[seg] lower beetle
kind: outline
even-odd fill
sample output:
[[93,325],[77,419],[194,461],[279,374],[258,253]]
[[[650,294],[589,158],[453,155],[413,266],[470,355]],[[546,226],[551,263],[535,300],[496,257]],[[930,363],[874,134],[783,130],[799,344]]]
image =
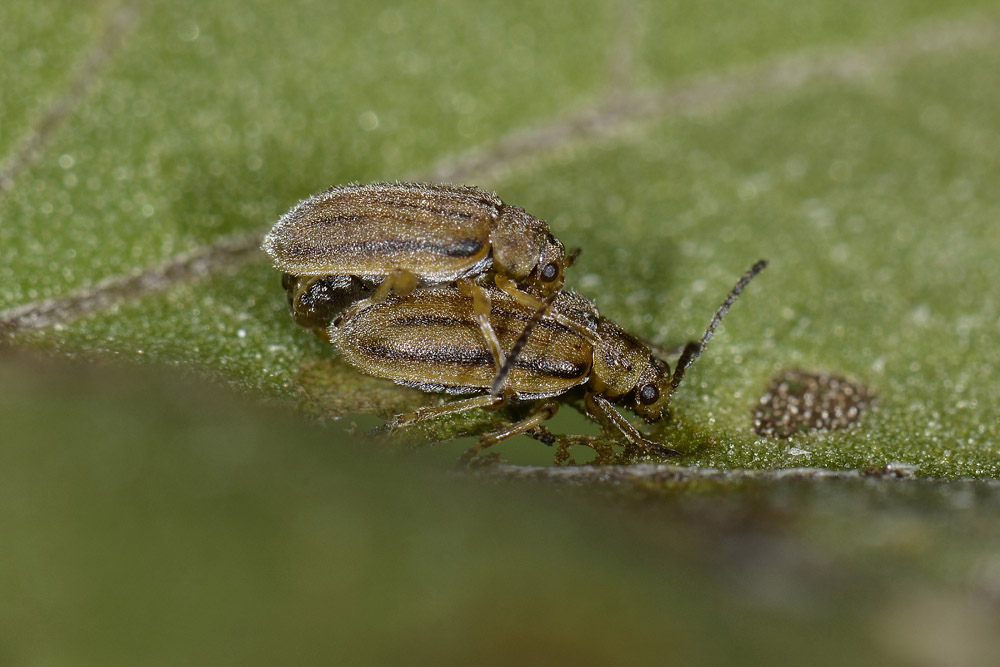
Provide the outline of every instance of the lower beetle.
[[723,316],[752,278],[767,266],[762,259],[744,274],[716,313],[701,340],[689,343],[681,353],[674,371],[646,345],[612,321],[600,315],[593,303],[576,293],[563,291],[553,300],[547,317],[496,287],[487,287],[491,303],[490,322],[503,350],[521,349],[503,366],[506,379],[501,394],[493,393],[497,362],[494,351],[483,341],[472,297],[455,286],[420,287],[406,295],[392,295],[375,305],[334,321],[328,328],[328,337],[346,361],[366,373],[420,389],[473,397],[397,416],[385,426],[394,428],[475,408],[493,408],[510,401],[535,402],[526,418],[483,436],[462,458],[470,459],[482,449],[510,437],[535,428],[554,415],[559,406],[553,399],[580,385],[585,388],[585,412],[605,430],[619,433],[626,441],[646,453],[667,455],[677,453],[644,437],[613,405],[625,405],[650,424],[664,417],[671,396],[681,382],[686,371],[712,337]]

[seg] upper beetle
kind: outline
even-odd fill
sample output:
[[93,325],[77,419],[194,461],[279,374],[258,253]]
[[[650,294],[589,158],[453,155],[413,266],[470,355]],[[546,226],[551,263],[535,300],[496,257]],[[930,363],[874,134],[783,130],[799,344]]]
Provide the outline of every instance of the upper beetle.
[[375,183],[363,185],[336,186],[303,200],[279,219],[261,245],[278,269],[294,276],[348,275],[383,278],[409,272],[425,285],[449,283],[464,278],[476,278],[492,270],[514,282],[519,288],[540,298],[562,289],[567,259],[563,244],[550,233],[547,223],[518,207],[506,204],[495,195],[476,187],[440,184]]

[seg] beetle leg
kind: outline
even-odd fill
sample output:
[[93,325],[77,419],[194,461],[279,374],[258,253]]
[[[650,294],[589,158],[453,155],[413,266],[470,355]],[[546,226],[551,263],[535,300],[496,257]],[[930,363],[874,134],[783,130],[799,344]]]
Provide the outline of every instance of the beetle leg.
[[403,269],[396,269],[385,277],[371,297],[359,300],[336,317],[332,323],[334,327],[367,309],[382,302],[392,293],[405,297],[414,291],[418,285],[419,279],[413,272]]
[[380,430],[392,430],[420,422],[462,412],[476,408],[489,408],[498,406],[506,402],[506,398],[502,396],[494,396],[486,394],[466,399],[453,401],[440,406],[422,407],[413,412],[401,414],[388,421]]
[[604,397],[592,392],[588,392],[585,397],[585,405],[588,416],[595,420],[607,434],[611,424],[625,437],[630,444],[642,449],[646,453],[653,453],[663,455],[680,455],[678,452],[646,438]]
[[[534,310],[542,316],[548,318],[577,333],[596,346],[599,341],[593,331],[559,313],[549,309],[550,303],[521,290],[515,283],[505,276],[498,274],[494,278],[495,285],[523,306]],[[555,293],[550,297],[554,300],[559,294]]]
[[536,297],[520,289],[512,280],[501,274],[494,275],[494,284],[521,304],[532,309],[537,310],[544,306],[544,302]]
[[405,297],[414,291],[418,284],[418,278],[413,272],[403,269],[395,269],[383,280],[375,294],[370,299],[373,305],[379,303],[389,296],[390,293],[395,293],[401,297]]
[[504,440],[538,427],[541,423],[553,417],[559,408],[558,403],[551,401],[540,401],[532,410],[528,416],[521,420],[510,424],[501,429],[484,434],[480,439],[461,456],[460,461],[467,463],[483,450]]
[[522,305],[535,310],[512,349],[506,361],[499,369],[490,388],[491,394],[498,395],[503,391],[503,385],[513,366],[527,342],[533,328],[544,316],[554,320],[563,326],[578,333],[592,344],[596,346],[600,342],[594,332],[562,315],[552,311],[550,307],[558,296],[559,292],[553,292],[545,300],[539,299],[519,289],[513,281],[498,273],[494,278],[495,285]]
[[457,283],[459,290],[466,296],[472,298],[474,315],[493,359],[498,372],[506,365],[506,356],[490,321],[490,317],[492,309],[489,295],[484,288],[468,279],[460,279]]

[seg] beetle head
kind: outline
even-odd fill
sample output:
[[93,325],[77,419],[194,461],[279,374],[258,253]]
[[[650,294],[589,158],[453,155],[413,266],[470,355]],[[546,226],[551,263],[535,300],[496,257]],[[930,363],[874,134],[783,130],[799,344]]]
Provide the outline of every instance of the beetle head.
[[648,422],[659,420],[666,412],[672,390],[669,366],[653,354],[646,345],[611,320],[600,318],[597,335],[598,342],[594,349],[594,363],[590,380],[591,389],[605,396],[608,400],[628,407]]
[[536,294],[547,295],[561,290],[565,281],[565,268],[569,265],[563,244],[550,233],[546,233],[539,255],[538,261],[526,281],[528,290]]
[[550,233],[546,223],[515,206],[505,205],[500,217],[491,233],[491,242],[495,269],[525,287],[534,294],[543,296],[559,291],[563,286],[566,261],[564,245]]
[[630,406],[634,412],[648,422],[653,422],[659,420],[666,414],[673,388],[671,381],[669,364],[650,353],[647,362],[642,369],[631,396],[631,402]]

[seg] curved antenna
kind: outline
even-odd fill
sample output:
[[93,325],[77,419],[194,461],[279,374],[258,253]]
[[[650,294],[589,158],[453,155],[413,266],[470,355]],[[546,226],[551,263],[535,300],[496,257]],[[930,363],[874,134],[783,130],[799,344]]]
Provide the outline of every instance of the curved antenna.
[[507,356],[506,360],[495,377],[490,389],[490,394],[494,396],[500,395],[502,387],[514,364],[528,340],[532,330],[547,312],[561,291],[556,291],[546,296],[541,305],[532,315],[518,339]]
[[726,299],[716,312],[701,340],[689,342],[685,347],[678,360],[671,381],[671,391],[675,390],[682,380],[686,371],[700,355],[713,336],[722,319],[736,300],[752,279],[768,266],[768,260],[759,260],[745,273],[732,289]]

